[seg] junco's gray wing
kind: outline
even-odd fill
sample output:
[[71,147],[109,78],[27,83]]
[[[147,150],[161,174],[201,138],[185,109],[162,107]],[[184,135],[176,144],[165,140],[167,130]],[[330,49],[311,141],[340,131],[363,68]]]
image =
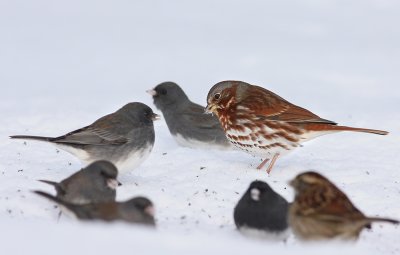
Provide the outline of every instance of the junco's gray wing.
[[222,130],[220,123],[217,118],[211,115],[207,114],[204,113],[204,107],[194,103],[192,103],[183,111],[182,116],[185,122],[186,121],[193,124],[196,127],[203,129],[218,129]]
[[155,225],[154,218],[138,208],[134,207],[129,204],[129,200],[125,202],[116,202],[102,203],[81,205],[78,209],[76,207],[74,211],[78,218],[91,220],[92,219],[100,219],[106,221],[113,221],[120,220],[133,223],[138,223],[150,225]]
[[95,122],[91,125],[74,131],[62,136],[50,140],[51,142],[67,144],[86,145],[118,145],[130,142],[126,135],[132,128],[131,123],[124,118],[124,116],[120,116],[115,114],[111,114],[101,118]]
[[45,192],[39,191],[32,191],[35,193],[59,204],[62,205],[72,212],[80,219],[102,219],[108,221],[116,219],[118,215],[117,208],[117,203],[113,202],[105,203],[92,204],[80,205],[76,205],[61,199]]
[[79,145],[120,145],[129,142],[129,140],[126,136],[132,129],[132,121],[126,118],[123,114],[114,113],[105,116],[96,121],[92,124],[88,126],[78,129],[62,136],[56,137],[55,138],[49,137],[17,135],[18,136],[10,136],[11,138],[28,139],[40,140],[45,141],[64,144]]

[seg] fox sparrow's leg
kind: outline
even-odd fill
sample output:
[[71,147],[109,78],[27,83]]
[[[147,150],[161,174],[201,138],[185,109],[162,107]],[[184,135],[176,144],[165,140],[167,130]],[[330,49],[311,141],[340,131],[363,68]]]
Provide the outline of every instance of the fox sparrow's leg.
[[274,155],[267,169],[267,170],[268,175],[271,171],[274,165],[280,154],[278,154],[278,153]]
[[261,170],[270,159],[268,158],[267,158],[256,168],[259,170]]

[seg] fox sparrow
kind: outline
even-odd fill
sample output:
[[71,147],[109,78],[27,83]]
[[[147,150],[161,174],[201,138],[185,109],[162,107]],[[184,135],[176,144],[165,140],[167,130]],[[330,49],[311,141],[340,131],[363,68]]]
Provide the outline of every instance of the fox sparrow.
[[293,232],[299,239],[306,240],[323,240],[332,239],[353,240],[357,239],[361,231],[365,228],[370,228],[371,222],[387,222],[396,224],[400,221],[386,218],[370,217],[365,216],[361,211],[357,209],[343,192],[326,178],[319,174],[314,172],[306,172],[297,176],[290,184],[295,190],[295,197],[294,202],[290,205],[288,219]]
[[216,113],[222,126],[229,141],[237,147],[255,156],[259,156],[266,159],[256,168],[261,169],[272,158],[267,170],[269,174],[278,157],[300,146],[301,143],[315,138],[322,135],[342,131],[351,131],[371,133],[382,135],[388,134],[388,132],[378,130],[340,126],[333,122],[322,118],[305,109],[295,105],[289,102],[270,91],[258,86],[251,85],[247,83],[239,81],[222,81],[213,86],[208,93],[206,113]]

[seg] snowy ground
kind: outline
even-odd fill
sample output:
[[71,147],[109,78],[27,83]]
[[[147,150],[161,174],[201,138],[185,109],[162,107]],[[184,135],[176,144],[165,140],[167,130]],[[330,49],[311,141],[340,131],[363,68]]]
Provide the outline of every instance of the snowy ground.
[[[203,1],[196,3],[180,1],[160,1],[137,3],[130,1],[67,1],[63,3],[50,1],[21,2],[0,0],[0,110],[2,118],[0,133],[0,226],[1,254],[32,254],[69,253],[96,248],[102,255],[114,251],[161,254],[200,254],[222,252],[235,254],[269,252],[280,254],[338,254],[400,254],[400,228],[377,223],[371,231],[365,231],[355,245],[332,244],[319,246],[303,246],[292,237],[287,244],[274,244],[247,239],[235,231],[232,216],[233,207],[252,180],[261,178],[290,201],[294,195],[286,182],[302,171],[312,169],[326,175],[345,191],[357,206],[367,214],[400,218],[400,114],[399,72],[400,58],[398,29],[400,9],[397,1],[304,1],[300,4],[296,1]],[[271,175],[255,170],[259,160],[241,152],[203,151],[177,147],[163,121],[156,122],[156,143],[152,154],[142,166],[130,174],[119,177],[124,185],[118,189],[118,201],[137,195],[145,195],[152,199],[157,209],[157,232],[123,224],[85,224],[63,217],[57,222],[57,210],[51,202],[29,193],[34,189],[54,191],[36,179],[61,180],[82,167],[74,157],[47,144],[9,140],[8,135],[16,134],[60,135],[83,126],[131,101],[142,101],[155,109],[145,90],[165,80],[177,81],[194,101],[204,104],[206,93],[213,84],[224,79],[240,79],[269,88],[292,102],[307,108],[323,117],[343,124],[391,131],[389,136],[345,133],[327,136],[308,143],[302,148],[279,160]]]

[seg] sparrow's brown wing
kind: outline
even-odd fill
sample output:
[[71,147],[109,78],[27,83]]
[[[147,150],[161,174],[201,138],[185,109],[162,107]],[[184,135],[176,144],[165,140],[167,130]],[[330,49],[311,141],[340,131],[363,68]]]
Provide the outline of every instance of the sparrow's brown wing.
[[315,190],[313,200],[315,204],[313,205],[314,211],[312,216],[321,220],[338,221],[343,221],[343,222],[355,220],[365,219],[364,214],[354,206],[347,196],[335,186],[332,184],[325,186],[320,187],[319,191]]
[[322,118],[305,109],[290,103],[276,94],[261,87],[252,85],[242,94],[244,94],[241,99],[241,105],[242,105],[250,109],[256,115],[272,120],[289,122],[302,123],[323,123],[335,125],[336,123]]

